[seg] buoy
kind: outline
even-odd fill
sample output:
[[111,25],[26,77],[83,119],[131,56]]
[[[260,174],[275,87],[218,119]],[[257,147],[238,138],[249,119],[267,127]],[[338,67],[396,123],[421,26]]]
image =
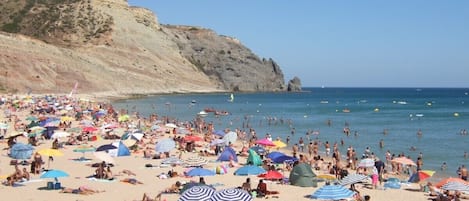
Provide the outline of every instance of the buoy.
[[456,117],[459,117],[459,113],[455,112],[453,115]]

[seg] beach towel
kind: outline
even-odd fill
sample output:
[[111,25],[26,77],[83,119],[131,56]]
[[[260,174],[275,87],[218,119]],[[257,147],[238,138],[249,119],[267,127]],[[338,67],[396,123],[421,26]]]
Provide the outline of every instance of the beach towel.
[[108,179],[98,179],[94,177],[90,177],[92,178],[88,178],[88,180],[93,181],[101,182],[108,183],[118,181],[115,179],[110,180]]

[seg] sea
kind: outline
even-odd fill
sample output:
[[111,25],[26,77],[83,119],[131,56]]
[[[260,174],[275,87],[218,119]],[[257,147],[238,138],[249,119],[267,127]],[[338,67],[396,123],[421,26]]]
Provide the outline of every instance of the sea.
[[[225,111],[230,114],[217,116],[210,113],[205,117],[205,121],[214,123],[216,131],[226,128],[246,130],[254,128],[259,138],[269,134],[275,139],[279,137],[284,141],[290,135],[290,146],[302,137],[306,140],[318,140],[322,142],[338,143],[340,151],[344,155],[348,146],[354,146],[359,157],[368,146],[376,156],[384,160],[386,151],[396,154],[404,153],[415,161],[419,154],[423,156],[423,169],[434,170],[439,177],[450,176],[457,176],[456,172],[459,166],[464,165],[469,166],[469,145],[469,137],[467,133],[469,129],[469,88],[338,88],[321,87],[317,88],[303,88],[303,92],[293,93],[287,92],[233,93],[234,100],[230,101],[231,93],[185,94],[157,95],[133,99],[119,100],[112,103],[114,107],[145,116],[155,113],[161,116],[168,116],[176,118],[180,121],[189,121],[195,119],[198,113],[206,108],[213,108],[220,111]],[[344,127],[350,128],[350,136],[344,133]],[[443,163],[447,164],[447,170],[440,170]],[[385,145],[380,149],[380,140]]]

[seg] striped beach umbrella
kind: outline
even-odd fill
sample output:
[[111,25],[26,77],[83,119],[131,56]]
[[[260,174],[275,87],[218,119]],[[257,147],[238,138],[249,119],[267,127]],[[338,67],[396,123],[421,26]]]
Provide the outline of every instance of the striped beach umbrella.
[[441,189],[445,190],[454,191],[469,191],[469,185],[459,182],[454,181],[450,181],[442,186]]
[[190,157],[184,161],[184,164],[189,167],[197,167],[207,164],[207,160],[206,159],[199,156],[192,156]]
[[358,167],[371,167],[375,166],[375,161],[373,159],[369,158],[367,158],[360,160],[360,161],[358,165]]
[[339,184],[343,186],[351,184],[354,184],[362,181],[367,179],[368,177],[368,176],[361,174],[349,174],[340,181]]
[[215,188],[214,190],[212,187],[204,185],[196,185],[198,186],[194,186],[188,189],[183,192],[178,200],[179,201],[209,201],[212,196],[215,192]]
[[337,200],[346,199],[351,197],[356,193],[340,185],[324,185],[324,186],[320,188],[311,195],[311,198],[315,199],[324,200]]
[[168,158],[167,158],[162,161],[161,160],[161,164],[177,165],[180,165],[184,163],[185,162],[180,159],[176,157],[170,157]]
[[242,189],[232,188],[228,189],[224,189],[217,192],[212,195],[211,201],[252,201],[253,199],[250,193]]

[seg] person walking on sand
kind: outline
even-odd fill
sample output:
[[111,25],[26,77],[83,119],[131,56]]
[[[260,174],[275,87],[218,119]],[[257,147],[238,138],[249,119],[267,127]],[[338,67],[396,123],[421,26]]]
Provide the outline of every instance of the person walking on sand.
[[461,168],[460,172],[461,178],[462,179],[466,181],[467,181],[468,173],[468,171],[466,167],[464,166],[466,165],[462,165]]

